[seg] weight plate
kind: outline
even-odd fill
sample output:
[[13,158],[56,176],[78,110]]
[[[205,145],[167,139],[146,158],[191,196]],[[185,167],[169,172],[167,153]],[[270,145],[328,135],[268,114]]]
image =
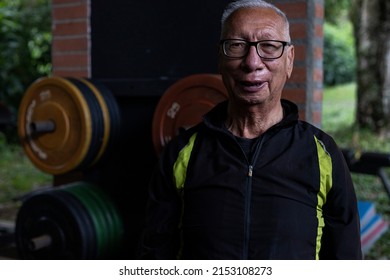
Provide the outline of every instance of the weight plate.
[[75,228],[73,228],[77,233],[76,237],[79,236],[79,238],[72,241],[76,244],[70,244],[71,241],[68,242],[70,248],[66,257],[70,259],[96,259],[98,253],[97,240],[97,236],[93,226],[93,222],[87,208],[70,194],[66,192],[59,189],[54,189],[50,194],[55,197],[59,200],[65,205],[66,204],[71,217],[76,221]]
[[[75,199],[71,194],[58,190],[51,190],[29,196],[25,199],[17,215],[15,231],[15,239],[19,254],[22,259],[94,259],[96,256],[96,239],[92,222],[85,207]],[[47,241],[42,248],[34,248],[30,245],[34,240],[46,238]]]
[[152,130],[152,136],[155,149],[158,155],[164,146],[173,138],[178,134],[180,129],[187,129],[195,125],[201,121],[203,115],[211,109],[217,104],[227,99],[227,93],[220,76],[213,74],[198,74],[189,76],[180,80],[167,89],[159,101],[153,117]]
[[97,257],[99,258],[103,256],[106,249],[108,245],[109,235],[107,225],[105,218],[105,211],[94,199],[94,198],[84,191],[81,185],[73,184],[60,189],[64,191],[69,193],[75,197],[86,209],[93,223],[96,236],[97,246]]
[[[73,83],[66,79],[58,77],[51,77],[47,78],[42,78],[33,83],[26,92],[19,107],[18,126],[19,137],[27,155],[34,164],[38,168],[45,172],[56,175],[65,173],[70,171],[76,169],[85,158],[91,145],[92,137],[93,121],[88,103],[83,94]],[[53,132],[41,132],[33,130],[35,124],[41,122],[53,122],[55,127]]]
[[86,79],[82,80],[89,82],[99,93],[103,98],[106,105],[108,109],[110,120],[110,127],[108,143],[105,153],[109,152],[110,149],[114,146],[116,142],[119,138],[121,127],[121,116],[120,109],[116,100],[114,96],[108,88],[102,83],[96,80]]
[[109,241],[110,243],[108,250],[107,251],[109,255],[119,250],[122,244],[124,232],[124,226],[122,220],[120,216],[119,211],[109,196],[101,189],[97,187],[91,186],[93,187],[84,187],[85,191],[87,191],[104,207],[106,215],[107,226],[111,231],[111,237]]
[[123,229],[123,225],[116,208],[109,197],[99,188],[92,184],[85,182],[75,182],[61,187],[61,189],[70,193],[76,197],[85,207],[93,220],[98,244],[98,258],[106,258],[109,256],[114,256],[121,248],[124,230]]
[[107,238],[106,241],[106,247],[102,249],[102,256],[108,256],[112,255],[120,249],[120,245],[122,245],[122,240],[124,231],[122,222],[117,209],[110,198],[99,188],[90,184],[85,183],[77,185],[77,188],[87,196],[94,200],[94,201],[99,207],[103,216],[104,220],[104,228],[107,232],[106,233]]
[[105,151],[109,142],[110,137],[111,125],[110,111],[102,94],[96,87],[93,83],[86,79],[78,78],[78,82],[79,81],[87,86],[91,91],[94,95],[99,105],[102,115],[102,122],[101,126],[104,130],[101,137],[100,142],[101,140],[101,147],[92,163],[92,165],[96,163],[101,157]]
[[87,153],[83,159],[79,164],[77,168],[81,170],[85,169],[94,164],[99,157],[100,154],[104,151],[105,145],[104,141],[108,136],[104,135],[106,130],[105,126],[107,125],[105,121],[108,117],[107,112],[104,116],[98,96],[90,88],[90,87],[81,81],[75,78],[68,78],[79,90],[82,94],[88,105],[90,111],[91,117],[92,122],[91,123],[92,128],[91,131],[91,145],[90,145]]

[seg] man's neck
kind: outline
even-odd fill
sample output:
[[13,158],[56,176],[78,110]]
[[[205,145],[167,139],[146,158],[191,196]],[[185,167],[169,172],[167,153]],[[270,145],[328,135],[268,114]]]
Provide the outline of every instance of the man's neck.
[[261,135],[271,127],[280,122],[283,118],[283,110],[282,106],[279,101],[276,106],[266,106],[261,104],[257,105],[249,106],[246,108],[241,107],[237,108],[229,105],[228,118],[226,124],[227,128],[231,131],[233,135],[245,138],[253,138],[258,137]]

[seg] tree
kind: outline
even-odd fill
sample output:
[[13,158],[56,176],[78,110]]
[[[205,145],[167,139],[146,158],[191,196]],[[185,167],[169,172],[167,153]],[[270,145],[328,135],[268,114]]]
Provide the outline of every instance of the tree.
[[326,0],[324,1],[325,11],[325,18],[326,22],[331,23],[329,24],[337,25],[341,19],[348,17],[348,12],[350,8],[351,4],[351,0]]
[[351,4],[351,0],[324,0],[325,12],[324,37],[324,63],[323,67],[324,73],[324,86],[333,86],[339,84],[347,83],[355,81],[356,75],[356,62],[355,47],[352,23],[349,16]]
[[36,79],[50,73],[51,69],[51,21],[49,0],[0,0],[0,101],[4,102],[15,113],[22,97],[28,86]]
[[[335,25],[327,23],[324,24],[324,48],[323,52],[324,62],[323,68],[324,74],[324,86],[332,86],[340,84],[349,83],[355,81],[356,73],[356,60],[352,24],[345,20]],[[340,27],[342,24],[343,28]]]
[[354,0],[352,17],[354,26],[357,58],[357,105],[356,120],[360,128],[367,128],[381,135],[390,135],[390,1],[386,0]]

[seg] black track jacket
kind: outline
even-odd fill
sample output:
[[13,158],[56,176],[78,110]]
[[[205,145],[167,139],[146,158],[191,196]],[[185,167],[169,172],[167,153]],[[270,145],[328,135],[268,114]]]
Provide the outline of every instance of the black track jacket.
[[220,103],[206,115],[203,122],[181,134],[167,145],[162,153],[158,167],[152,178],[149,191],[149,201],[146,212],[146,225],[140,248],[140,258],[155,259],[267,259],[361,259],[360,232],[356,198],[349,171],[342,154],[331,137],[312,125],[298,119],[297,105],[283,99],[284,119],[261,136],[250,159],[245,154],[233,135],[226,128],[227,102]]

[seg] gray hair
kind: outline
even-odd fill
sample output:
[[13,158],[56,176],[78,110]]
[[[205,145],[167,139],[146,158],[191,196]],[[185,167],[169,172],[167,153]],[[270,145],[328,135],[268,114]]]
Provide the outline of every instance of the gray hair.
[[279,14],[286,23],[287,33],[288,37],[289,35],[289,22],[287,17],[286,14],[274,5],[263,0],[236,0],[238,1],[231,2],[225,9],[222,16],[221,21],[221,32],[223,32],[225,24],[228,18],[236,11],[243,8],[266,8],[274,10],[277,14]]

